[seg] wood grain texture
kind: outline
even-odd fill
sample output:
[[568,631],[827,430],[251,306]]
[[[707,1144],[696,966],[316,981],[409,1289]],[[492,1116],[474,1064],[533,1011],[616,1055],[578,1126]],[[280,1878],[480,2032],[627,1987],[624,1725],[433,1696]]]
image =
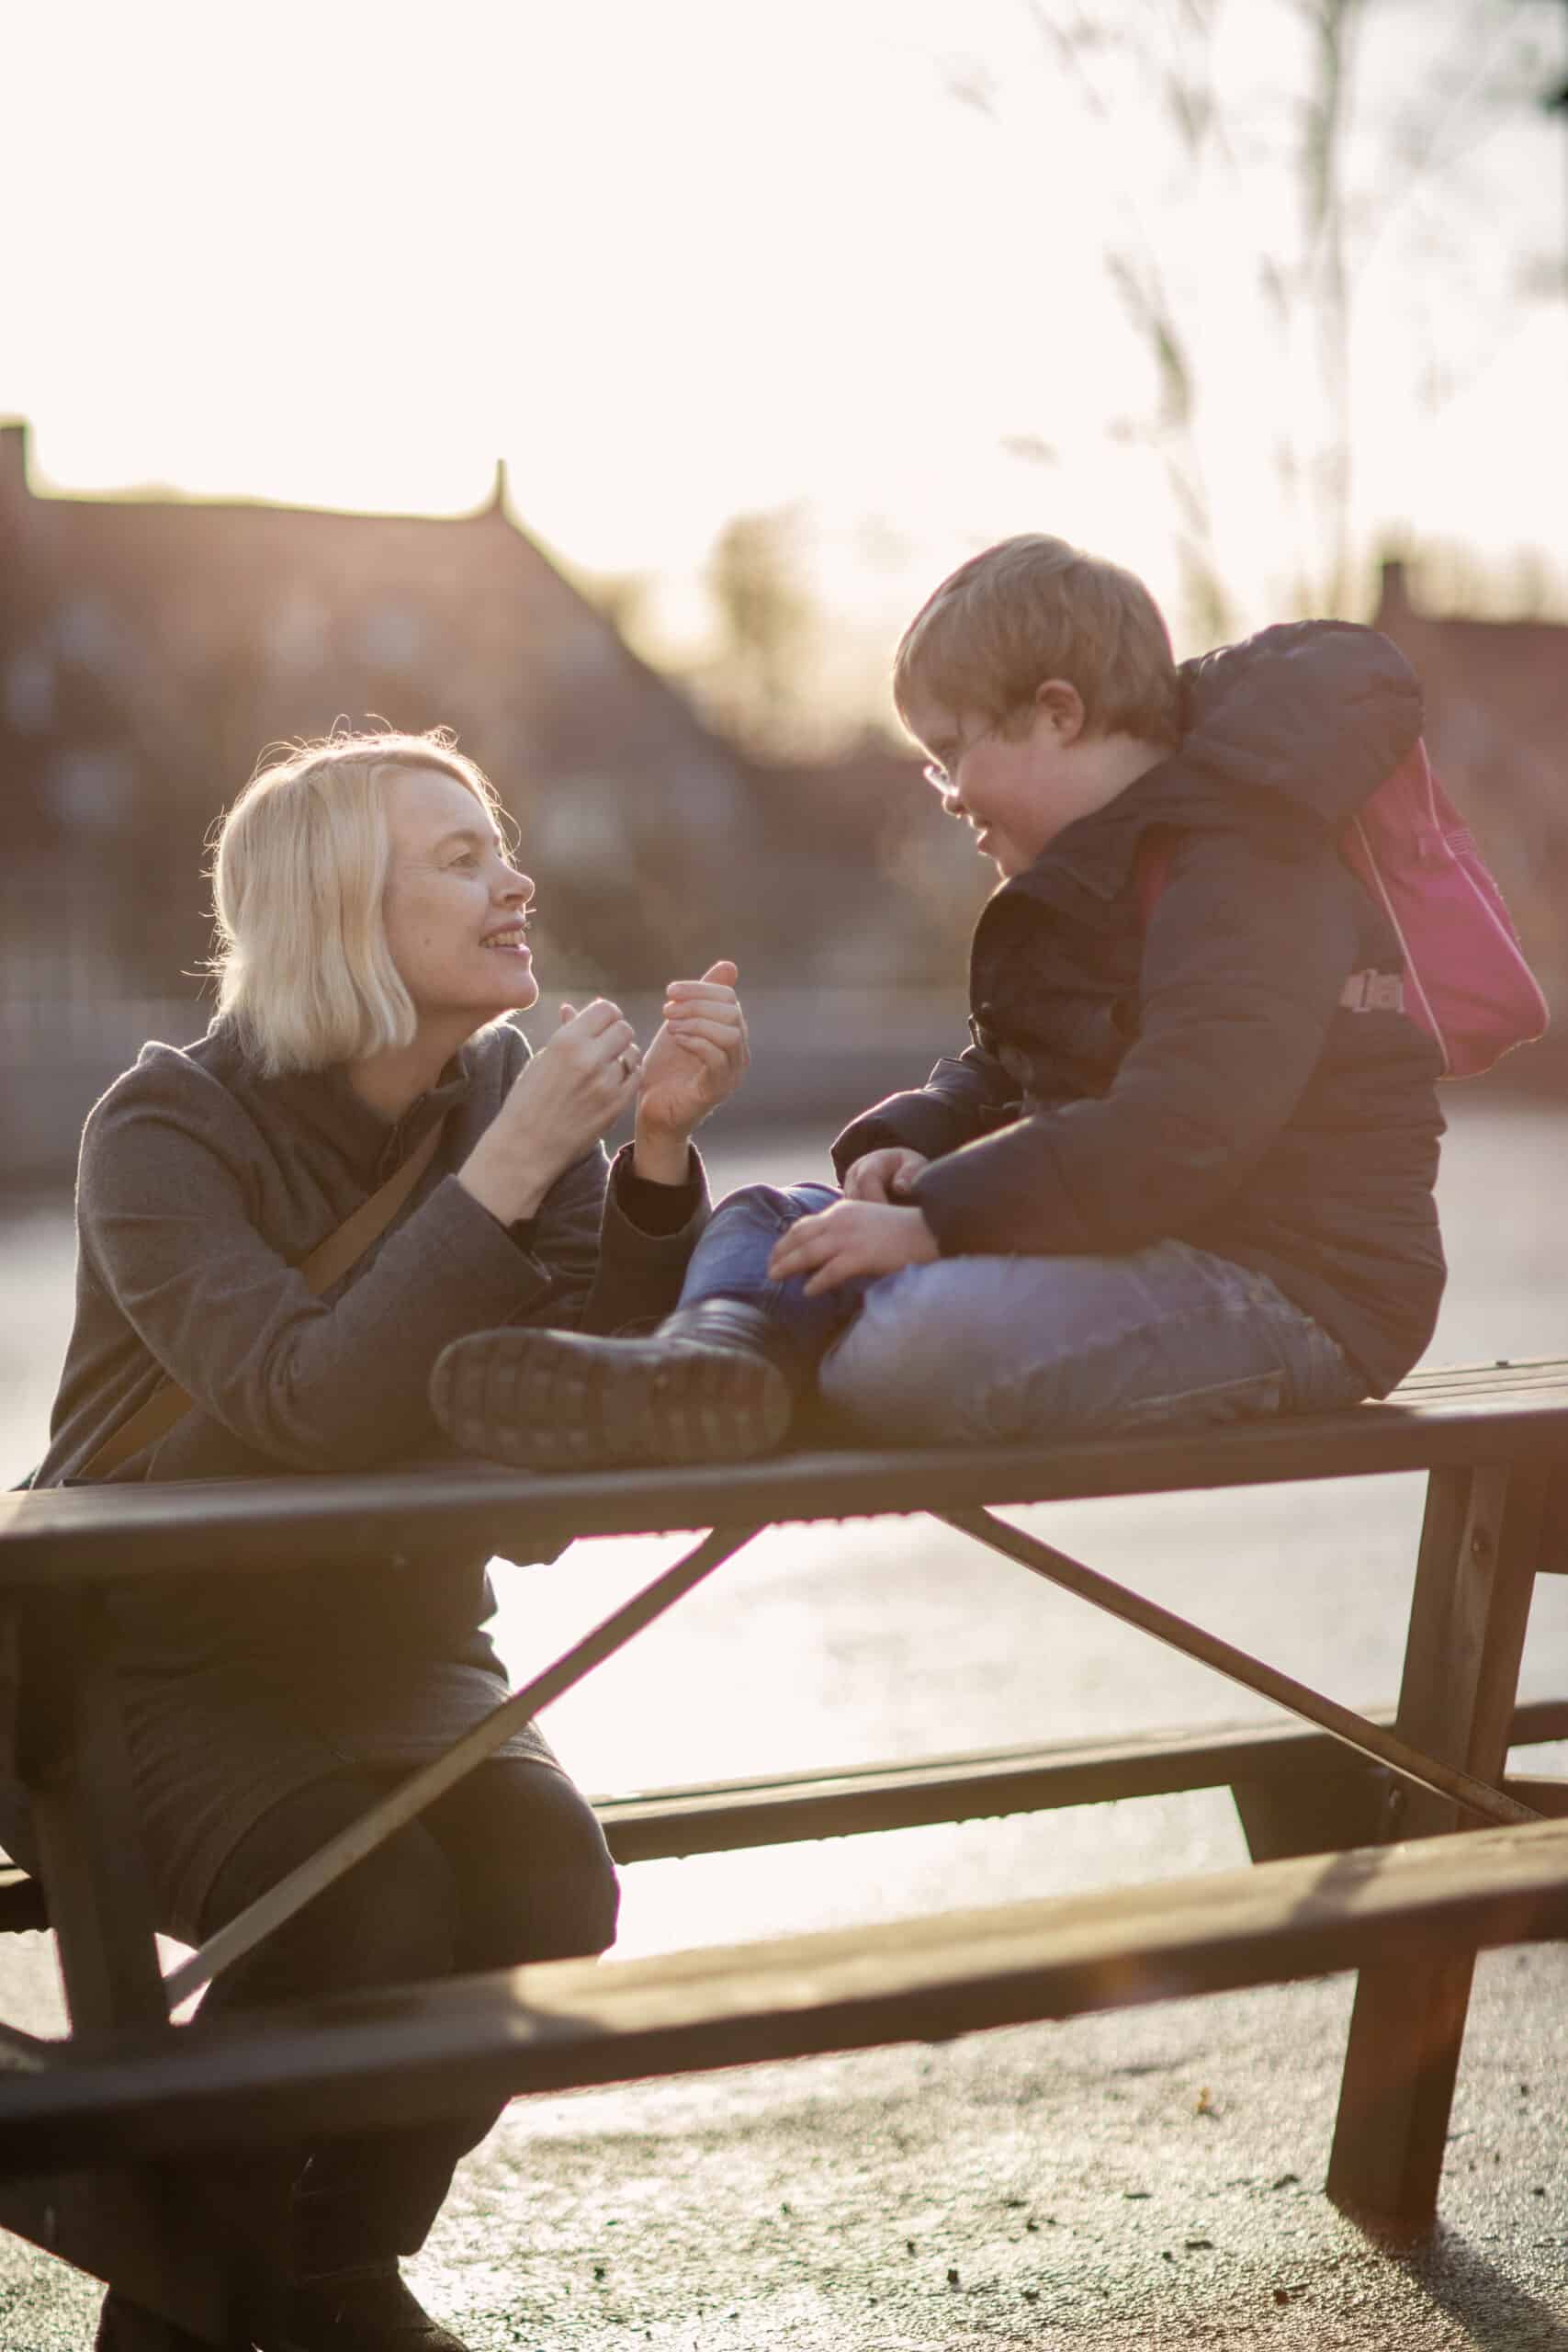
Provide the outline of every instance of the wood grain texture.
[[974,1506],[1224,1487],[1444,1467],[1540,1462],[1568,1444],[1568,1360],[1522,1365],[1455,1367],[1415,1374],[1389,1399],[1327,1415],[1086,1441],[1070,1444],[869,1450],[832,1447],[721,1468],[536,1476],[483,1464],[444,1464],[357,1476],[75,1487],[0,1495],[0,1589],[62,1577],[83,1579],[207,1567],[218,1545],[228,1573],[265,1572],[301,1555],[374,1562],[439,1532],[456,1544],[482,1544],[502,1557],[583,1536],[942,1510]]
[[1408,1961],[1568,1932],[1568,1824],[1553,1822],[1268,1864],[1131,1889],[902,1919],[858,1928],[618,1962],[562,1962],[275,2010],[263,2021],[192,2024],[162,2040],[128,2036],[108,2046],[64,2045],[58,2060],[0,2076],[0,2165],[17,2171],[84,2161],[110,2144],[121,2159],[285,2139],[353,2113],[356,2129],[423,2120],[495,2091],[545,2091],[909,2040],[944,2040],[975,2030],[1331,1972],[1368,1956]]
[[[1502,1772],[1542,1536],[1549,1472],[1540,1464],[1506,1467],[1488,1463],[1463,1473],[1448,1468],[1431,1475],[1418,1557],[1397,1724],[1398,1734],[1463,1772],[1495,1780]],[[1435,2213],[1470,1995],[1472,1954],[1374,1955],[1358,1983],[1327,2184],[1329,2196],[1346,2210],[1404,2230],[1423,2227]],[[1430,1794],[1404,1788],[1389,1795],[1389,1834],[1440,1837],[1459,1825],[1457,1808]]]

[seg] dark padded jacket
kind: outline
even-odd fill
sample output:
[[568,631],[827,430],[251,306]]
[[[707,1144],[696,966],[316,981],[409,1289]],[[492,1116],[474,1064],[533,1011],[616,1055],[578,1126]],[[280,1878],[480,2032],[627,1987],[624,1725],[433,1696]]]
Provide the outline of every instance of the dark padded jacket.
[[[932,1159],[912,1190],[944,1254],[1123,1254],[1172,1237],[1265,1272],[1337,1340],[1378,1395],[1393,1385],[1428,1345],[1446,1275],[1433,1193],[1442,1125],[1434,1088],[1440,1059],[1431,1039],[1398,1010],[1349,1011],[1339,1000],[1352,973],[1400,971],[1398,941],[1335,847],[1341,826],[1419,737],[1422,704],[1416,678],[1391,642],[1366,628],[1315,621],[1276,628],[1183,667],[1186,725],[1181,747],[1099,810],[1066,826],[1029,870],[1002,884],[981,912],[971,946],[969,1050],[853,1121],[833,1145],[839,1174],[868,1149],[903,1143]],[[1169,851],[1166,880],[1145,921],[1136,873],[1140,844],[1152,836]]]

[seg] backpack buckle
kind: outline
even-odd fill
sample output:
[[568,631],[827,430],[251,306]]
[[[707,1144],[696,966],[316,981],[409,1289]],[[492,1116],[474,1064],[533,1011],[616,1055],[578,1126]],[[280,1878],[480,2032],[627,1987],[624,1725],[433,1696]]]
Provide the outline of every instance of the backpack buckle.
[[1340,993],[1339,1003],[1343,1008],[1359,1012],[1376,1011],[1403,1012],[1405,1009],[1404,978],[1402,975],[1367,969],[1352,974],[1345,983]]

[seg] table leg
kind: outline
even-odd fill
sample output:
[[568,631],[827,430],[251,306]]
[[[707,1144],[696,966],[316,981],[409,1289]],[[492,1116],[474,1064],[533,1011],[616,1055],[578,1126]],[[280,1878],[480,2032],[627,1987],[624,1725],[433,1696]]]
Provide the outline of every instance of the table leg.
[[197,2339],[222,2347],[249,2346],[252,2339],[231,2266],[219,2256],[193,2217],[193,2183],[172,2170],[146,2165],[133,2169],[93,2171],[0,2181],[0,2225],[89,2275],[114,2284],[123,2294],[166,2317]]
[[158,1966],[152,1902],[141,1851],[118,1695],[96,1595],[76,1589],[27,1597],[19,1607],[16,1768],[28,1793],[28,1815],[73,2034],[167,2023],[167,2005]]
[[[156,1947],[154,1905],[142,1859],[115,1676],[97,1596],[73,1589],[26,1598],[17,1617],[14,1765],[28,1794],[28,1822],[46,1896],[74,2041],[110,2040],[118,2030],[173,2033]],[[287,2259],[289,2218],[283,2194],[265,2210],[259,2198],[241,2226],[207,2201],[210,2166],[141,2165],[0,2183],[0,2226],[14,2230],[217,2346],[250,2346],[252,2314],[265,2308]]]
[[[1435,1758],[1495,1783],[1502,1778],[1542,1531],[1546,1472],[1494,1468],[1433,1471],[1429,1478],[1397,1722],[1399,1735]],[[1464,1957],[1424,1965],[1369,1966],[1359,1973],[1326,2190],[1336,2204],[1373,2225],[1408,2233],[1429,2226],[1435,2211],[1473,1963]],[[1389,1791],[1382,1835],[1389,1839],[1440,1834],[1464,1826],[1457,1806],[1397,1784]]]

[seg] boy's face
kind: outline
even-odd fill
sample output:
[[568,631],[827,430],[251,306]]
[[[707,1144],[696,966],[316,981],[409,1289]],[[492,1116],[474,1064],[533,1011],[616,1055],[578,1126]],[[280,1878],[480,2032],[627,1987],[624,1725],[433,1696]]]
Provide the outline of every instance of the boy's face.
[[1060,681],[1050,681],[1038,691],[1023,733],[1017,733],[1022,714],[1014,714],[1008,735],[980,714],[955,712],[924,695],[911,696],[903,714],[908,730],[931,756],[926,778],[940,791],[945,811],[971,825],[980,854],[991,859],[1004,880],[1026,870],[1065,827],[1110,797],[1085,752],[1082,703],[1075,689]]

